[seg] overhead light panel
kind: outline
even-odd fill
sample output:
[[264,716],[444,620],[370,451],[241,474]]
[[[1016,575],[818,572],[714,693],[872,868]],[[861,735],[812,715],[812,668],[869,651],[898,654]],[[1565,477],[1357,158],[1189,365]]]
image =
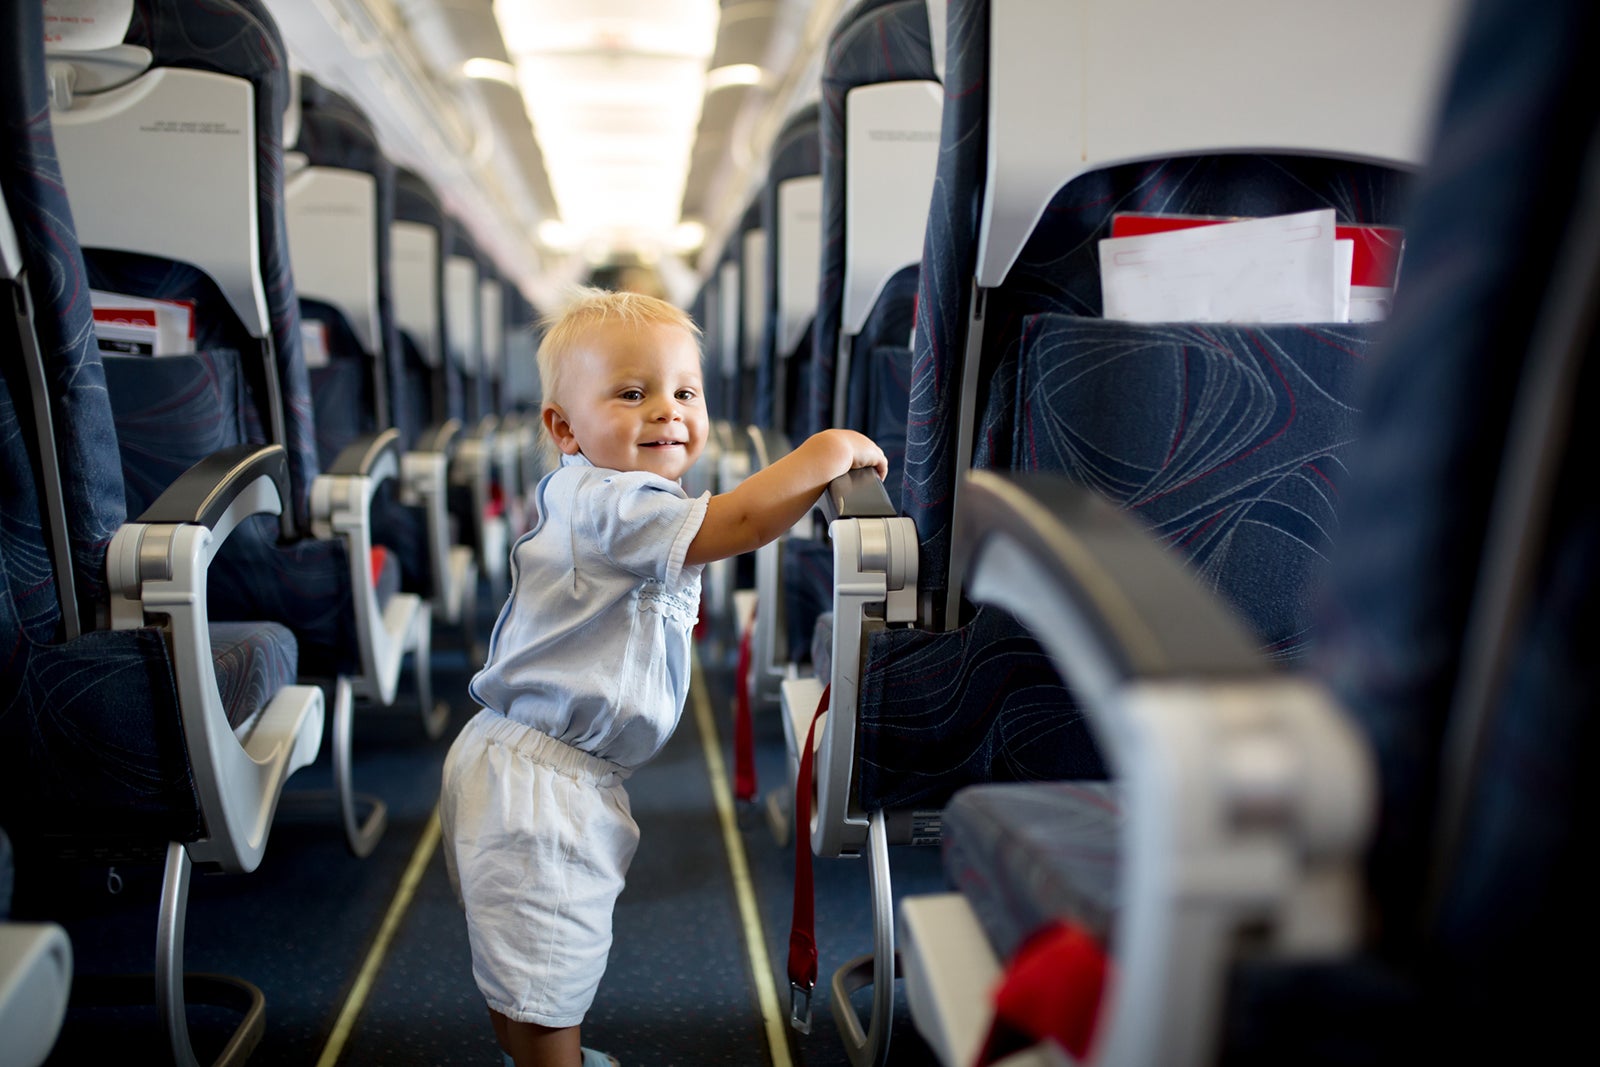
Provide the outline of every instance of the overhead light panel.
[[762,68],[753,63],[738,63],[715,68],[707,72],[705,80],[705,89],[707,93],[734,86],[752,86],[762,84],[764,73]]
[[676,227],[706,84],[706,67],[715,44],[720,5],[714,0],[497,0],[494,7],[531,123],[543,155],[562,222],[576,234],[575,245],[593,236],[668,244]]
[[470,79],[494,81],[516,88],[520,88],[515,66],[505,61],[481,57],[476,57],[467,60],[462,66],[461,71],[462,76]]

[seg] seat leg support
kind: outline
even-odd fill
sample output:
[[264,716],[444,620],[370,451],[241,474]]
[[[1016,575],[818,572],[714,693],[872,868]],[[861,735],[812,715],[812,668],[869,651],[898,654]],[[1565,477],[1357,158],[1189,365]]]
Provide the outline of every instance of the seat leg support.
[[[387,804],[376,796],[355,794],[352,773],[353,693],[349,679],[341,675],[335,681],[333,725],[333,777],[348,848],[359,859],[370,855],[387,827]],[[357,806],[365,807],[368,813],[363,821],[358,817]]]
[[[832,1011],[852,1067],[882,1067],[887,1062],[894,1012],[895,980],[899,975],[899,962],[895,949],[893,901],[885,819],[881,810],[870,816],[866,844],[874,933],[873,955],[854,958],[835,971],[831,981]],[[865,1033],[851,1002],[851,994],[870,984],[873,990],[871,1016]]]
[[256,985],[232,976],[205,973],[185,974],[183,970],[185,922],[192,864],[186,851],[180,843],[168,843],[158,918],[154,975],[74,975],[72,999],[75,1003],[106,1006],[149,1005],[153,982],[157,1010],[169,1042],[173,1063],[179,1067],[200,1067],[188,1031],[186,1004],[190,1001],[221,1008],[238,1014],[240,1018],[211,1067],[238,1067],[246,1062],[259,1044],[264,1033],[265,997]]
[[424,732],[428,740],[436,740],[442,735],[450,717],[451,709],[447,702],[434,701],[431,651],[432,619],[430,605],[424,603],[420,609],[413,655],[413,663]]

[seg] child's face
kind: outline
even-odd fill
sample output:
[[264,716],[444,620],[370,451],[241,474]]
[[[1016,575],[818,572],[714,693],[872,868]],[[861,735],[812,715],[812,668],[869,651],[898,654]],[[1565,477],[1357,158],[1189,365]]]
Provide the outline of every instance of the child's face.
[[640,327],[612,324],[594,330],[571,355],[561,374],[560,401],[546,404],[544,418],[553,440],[564,454],[582,454],[597,467],[628,471],[647,471],[675,481],[683,476],[701,453],[709,430],[698,347],[690,333],[676,326],[657,324]]

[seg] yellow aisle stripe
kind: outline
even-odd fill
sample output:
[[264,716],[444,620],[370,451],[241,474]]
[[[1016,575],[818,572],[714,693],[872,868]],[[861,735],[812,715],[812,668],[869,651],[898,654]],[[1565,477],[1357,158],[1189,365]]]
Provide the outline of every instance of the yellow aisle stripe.
[[334,1067],[340,1056],[367,998],[401,920],[408,909],[423,874],[440,840],[440,825],[436,809],[430,817],[372,945],[352,987],[316,1067]]
[[693,663],[691,696],[704,750],[708,773],[731,871],[753,978],[768,1040],[772,1067],[791,1067],[788,1039],[746,856],[737,823],[725,765],[697,651]]

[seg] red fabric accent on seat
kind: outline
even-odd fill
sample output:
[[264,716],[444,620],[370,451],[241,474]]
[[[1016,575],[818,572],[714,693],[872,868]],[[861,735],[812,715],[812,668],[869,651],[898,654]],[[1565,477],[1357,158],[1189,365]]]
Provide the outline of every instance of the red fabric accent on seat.
[[1063,920],[1046,925],[1033,933],[1015,952],[994,993],[994,1016],[975,1067],[984,1067],[1047,1039],[1057,1043],[1077,1059],[1085,1059],[1091,1046],[1110,966],[1108,958],[1096,940],[1081,927]]
[[735,777],[734,788],[736,799],[742,802],[755,800],[757,784],[754,760],[752,715],[749,690],[749,681],[754,625],[753,620],[745,628],[739,643],[735,677],[734,742]]
[[382,545],[373,545],[369,552],[369,560],[372,582],[375,588],[379,585],[382,572],[388,561],[388,550]]

